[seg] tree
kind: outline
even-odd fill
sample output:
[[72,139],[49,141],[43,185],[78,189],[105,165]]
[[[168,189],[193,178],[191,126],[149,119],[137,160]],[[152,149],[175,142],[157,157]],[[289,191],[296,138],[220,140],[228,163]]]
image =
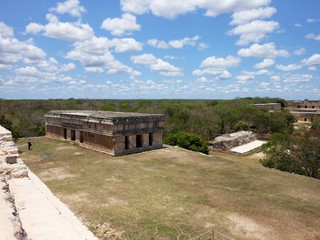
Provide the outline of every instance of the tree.
[[320,179],[320,137],[319,133],[312,130],[306,128],[302,128],[291,134],[287,132],[283,133],[279,133],[273,134],[271,140],[263,148],[264,151],[268,157],[262,161],[262,165],[268,167],[304,175],[315,178]]
[[165,143],[170,145],[177,146],[194,151],[201,152],[206,154],[210,153],[207,144],[197,135],[192,133],[186,132],[178,132],[180,133],[172,134],[170,135],[166,138]]
[[12,122],[6,119],[5,119],[4,115],[1,115],[0,118],[0,125],[10,131],[11,131],[13,139],[15,140],[13,141],[17,141],[18,139],[21,135],[18,130],[12,127]]

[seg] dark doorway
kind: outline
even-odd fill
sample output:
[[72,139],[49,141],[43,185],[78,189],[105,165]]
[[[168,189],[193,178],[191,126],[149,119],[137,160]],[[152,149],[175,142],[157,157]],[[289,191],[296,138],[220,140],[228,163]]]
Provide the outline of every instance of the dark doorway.
[[75,130],[71,130],[71,140],[74,141],[75,141]]
[[79,138],[81,144],[82,142],[83,144],[83,133],[84,132],[80,131],[80,140]]
[[142,135],[136,135],[136,148],[141,148],[142,146]]
[[67,139],[67,130],[68,129],[64,128],[64,139]]
[[153,144],[153,133],[149,133],[149,146],[152,146]]
[[129,136],[125,136],[125,149],[128,150],[129,148]]

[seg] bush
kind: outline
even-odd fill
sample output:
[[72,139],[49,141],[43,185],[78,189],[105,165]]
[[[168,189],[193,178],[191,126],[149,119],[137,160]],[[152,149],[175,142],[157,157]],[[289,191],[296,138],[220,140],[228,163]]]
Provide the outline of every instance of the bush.
[[246,121],[240,120],[240,122],[239,120],[235,126],[235,130],[237,131],[242,130],[246,131],[250,130],[250,126],[249,125]]
[[192,133],[184,132],[180,132],[175,134],[171,134],[166,138],[165,143],[170,145],[177,146],[194,151],[201,152],[206,154],[210,153],[207,144],[197,135]]

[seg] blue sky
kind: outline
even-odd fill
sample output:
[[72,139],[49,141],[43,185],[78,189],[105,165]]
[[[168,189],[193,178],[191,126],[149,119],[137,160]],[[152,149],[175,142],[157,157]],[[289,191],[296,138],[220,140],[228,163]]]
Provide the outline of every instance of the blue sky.
[[63,1],[27,0],[0,0],[0,98],[13,99],[82,98],[134,99],[138,98],[149,99],[175,98],[196,99],[230,99],[238,97],[279,97],[287,99],[320,99],[320,0],[275,1],[267,0],[185,0],[108,0],[69,0]]

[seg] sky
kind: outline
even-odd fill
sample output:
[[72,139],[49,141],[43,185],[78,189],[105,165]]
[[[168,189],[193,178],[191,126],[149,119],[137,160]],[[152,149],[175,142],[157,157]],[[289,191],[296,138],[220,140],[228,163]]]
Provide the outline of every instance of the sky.
[[49,99],[64,98],[119,99],[231,99],[239,97],[278,97],[290,100],[309,99],[320,100],[320,0],[224,0],[63,0],[59,1],[39,0],[0,0],[0,98],[9,99]]

